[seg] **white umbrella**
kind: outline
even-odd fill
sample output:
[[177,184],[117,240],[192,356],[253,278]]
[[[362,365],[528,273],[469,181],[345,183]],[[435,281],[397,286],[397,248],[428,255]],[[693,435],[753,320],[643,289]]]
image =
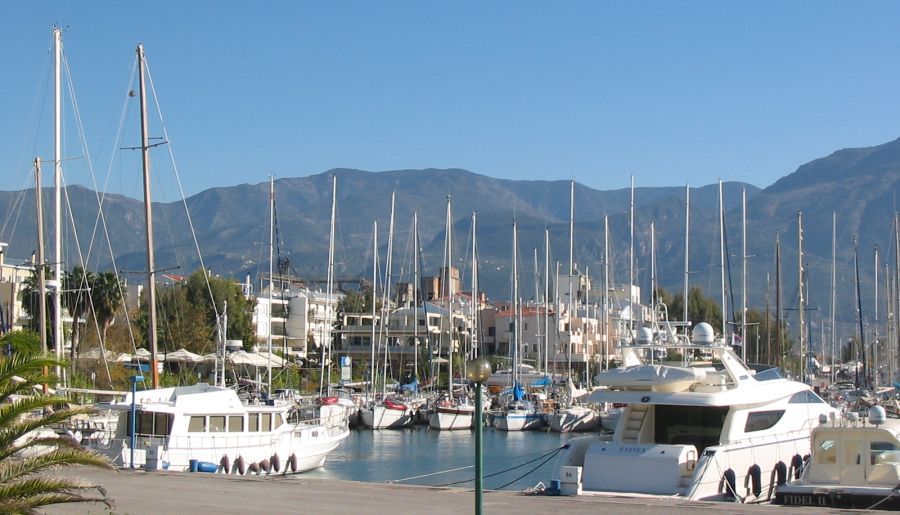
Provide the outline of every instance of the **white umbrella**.
[[189,363],[195,363],[203,359],[200,355],[190,352],[183,348],[166,354],[165,359],[166,362]]

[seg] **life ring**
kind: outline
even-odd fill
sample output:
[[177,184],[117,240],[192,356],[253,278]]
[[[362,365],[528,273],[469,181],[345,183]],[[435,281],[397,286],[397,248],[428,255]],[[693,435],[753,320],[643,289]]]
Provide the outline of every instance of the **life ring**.
[[[288,460],[289,465],[292,473],[296,473],[298,468],[296,454],[292,453]],[[286,469],[287,471],[287,466]]]
[[227,454],[221,458],[220,463],[219,470],[222,470],[223,473],[228,474],[231,469],[230,468],[230,461],[227,455]]
[[277,453],[275,453],[270,459],[271,464],[272,468],[276,473],[280,472],[281,468],[280,465],[280,459]]

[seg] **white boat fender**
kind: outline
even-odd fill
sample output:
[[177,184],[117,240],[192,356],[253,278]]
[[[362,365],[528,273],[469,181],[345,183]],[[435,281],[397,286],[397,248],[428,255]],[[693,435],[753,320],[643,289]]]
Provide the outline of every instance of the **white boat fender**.
[[235,461],[231,473],[235,473],[236,472],[240,475],[244,475],[246,471],[245,468],[245,464],[243,458],[239,455]]
[[795,480],[800,478],[802,467],[803,469],[803,459],[800,454],[796,454],[791,458],[790,472],[792,472],[793,477]]
[[275,453],[270,459],[271,464],[274,471],[276,473],[280,472],[281,468],[280,465],[280,459],[277,453]]
[[261,471],[265,471],[267,475],[268,474],[272,472],[272,467],[271,463],[268,459],[264,459],[259,462],[259,467]]
[[[296,473],[298,468],[297,463],[297,459],[296,454],[292,453],[288,460],[289,465],[292,473]],[[287,465],[284,470],[287,471]]]
[[719,493],[724,493],[729,498],[736,498],[736,476],[734,471],[730,468],[725,471],[719,484]]
[[759,497],[761,493],[761,468],[756,463],[749,468],[745,479],[744,486],[748,493],[752,492],[755,497]]
[[220,469],[224,474],[228,474],[231,469],[230,466],[230,461],[227,454],[222,457],[220,461],[219,468],[216,472],[218,473]]
[[248,474],[256,474],[258,475],[260,471],[260,467],[259,464],[254,462],[249,465],[247,470]]

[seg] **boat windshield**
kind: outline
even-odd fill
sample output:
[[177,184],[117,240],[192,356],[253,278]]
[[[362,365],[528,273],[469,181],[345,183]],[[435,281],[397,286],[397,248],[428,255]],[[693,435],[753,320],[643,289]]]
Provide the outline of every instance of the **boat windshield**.
[[753,377],[758,381],[766,381],[770,380],[783,379],[784,377],[782,374],[780,369],[776,367],[772,367],[757,372]]

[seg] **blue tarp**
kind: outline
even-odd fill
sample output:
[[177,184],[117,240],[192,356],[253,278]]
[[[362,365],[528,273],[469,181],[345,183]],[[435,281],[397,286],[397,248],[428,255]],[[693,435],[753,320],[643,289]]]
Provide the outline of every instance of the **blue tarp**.
[[405,391],[416,392],[418,389],[418,380],[415,378],[409,383],[401,386],[401,390]]
[[525,395],[524,389],[523,389],[521,385],[517,383],[514,387],[513,390],[513,396],[515,400],[520,400],[524,399]]
[[552,378],[548,375],[546,375],[541,378],[532,382],[530,386],[533,387],[539,387],[550,386],[552,383]]

